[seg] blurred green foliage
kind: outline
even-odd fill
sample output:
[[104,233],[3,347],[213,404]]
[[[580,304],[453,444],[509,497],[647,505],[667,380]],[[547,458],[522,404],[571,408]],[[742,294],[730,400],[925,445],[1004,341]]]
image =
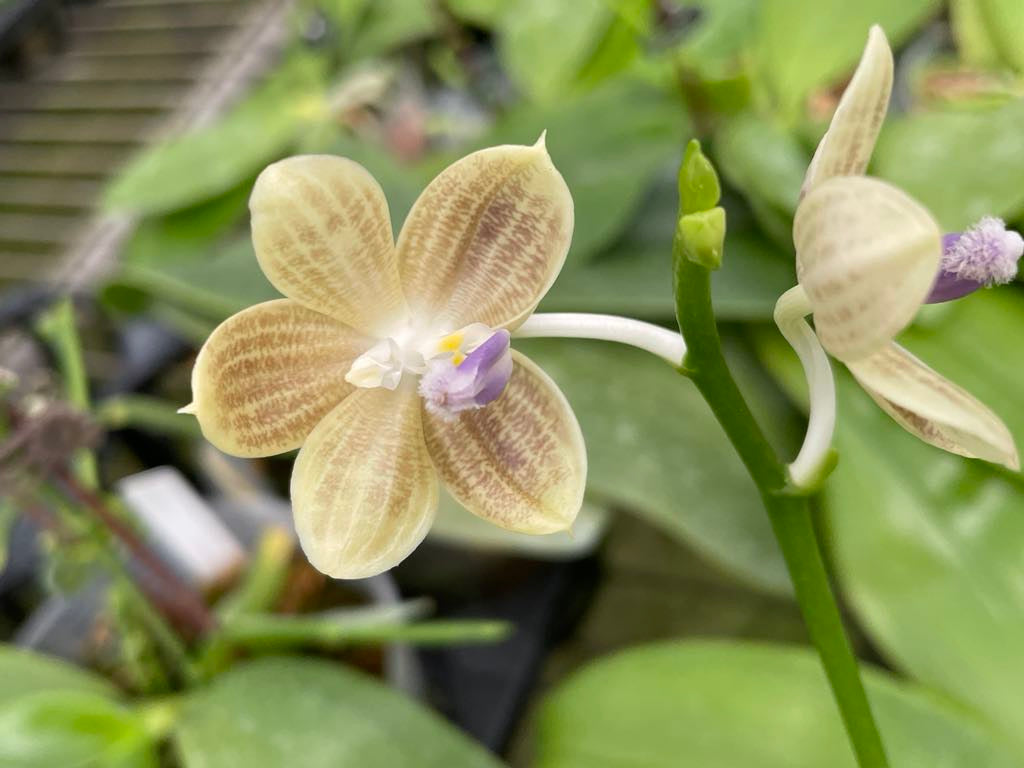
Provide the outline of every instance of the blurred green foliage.
[[[264,164],[296,151],[346,154],[367,166],[387,192],[395,228],[433,175],[458,155],[499,142],[532,143],[546,130],[546,143],[576,200],[576,230],[569,262],[540,309],[609,312],[672,323],[670,247],[677,214],[675,168],[688,138],[700,136],[721,173],[728,228],[722,269],[714,275],[715,310],[728,327],[742,381],[777,444],[789,448],[803,386],[791,354],[767,323],[776,297],[794,282],[790,230],[804,170],[873,22],[881,24],[900,53],[895,98],[870,170],[920,198],[950,230],[989,214],[1019,223],[1024,212],[1024,5],[1017,0],[704,0],[677,6],[645,0],[446,0],[442,2],[332,0],[303,8],[295,27],[305,30],[319,13],[329,29],[314,45],[296,41],[277,69],[227,116],[207,129],[143,153],[108,191],[108,206],[144,216],[107,297],[120,311],[145,308],[198,342],[225,316],[276,294],[257,269],[246,229],[245,200]],[[1024,673],[1018,651],[1024,641],[1021,477],[941,453],[906,436],[840,371],[839,468],[820,501],[822,522],[841,588],[861,629],[912,685],[875,673],[868,680],[896,766],[1024,766]],[[813,659],[803,651],[720,645],[654,647],[599,664],[556,692],[541,718],[541,766],[678,766],[680,753],[703,765],[853,765]],[[590,461],[590,500],[596,508],[632,512],[695,547],[711,561],[763,591],[786,593],[788,580],[752,486],[699,397],[660,362],[610,344],[549,342],[522,345],[564,388],[584,428]],[[1024,434],[1019,394],[1024,298],[1015,286],[926,312],[905,340],[925,361],[993,406],[1020,439]],[[370,724],[346,703],[361,700],[391,728],[392,705],[427,742],[423,715],[350,673],[281,663],[241,670],[189,710],[180,744],[187,766],[225,734],[288,716],[276,706],[230,713],[245,693],[274,687],[268,698],[293,696],[291,676],[337,693],[325,732],[348,729],[365,740],[321,745],[323,758],[375,766]],[[476,750],[444,731],[434,759],[456,765],[490,765]],[[318,713],[304,708],[287,726],[312,743]],[[271,753],[257,740],[253,765]],[[227,713],[208,719],[203,706]]]

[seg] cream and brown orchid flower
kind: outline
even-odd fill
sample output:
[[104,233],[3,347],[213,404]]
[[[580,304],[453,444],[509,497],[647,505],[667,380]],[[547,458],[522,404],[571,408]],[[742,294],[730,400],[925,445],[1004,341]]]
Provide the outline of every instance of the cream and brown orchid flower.
[[[893,79],[893,58],[883,31],[873,26],[863,56],[808,169],[795,216],[793,234],[799,285],[779,299],[775,318],[804,361],[811,389],[812,419],[805,448],[790,469],[797,483],[813,478],[830,439],[834,408],[828,364],[817,343],[844,363],[872,399],[907,431],[945,451],[1019,468],[1018,454],[1010,431],[990,409],[894,342],[894,337],[910,324],[923,304],[957,298],[981,286],[1012,279],[1024,244],[1016,232],[1007,232],[1000,221],[987,217],[969,231],[945,236],[928,210],[896,186],[864,175],[888,107]],[[814,318],[813,334],[801,318],[810,312]],[[815,400],[822,406],[815,415]]]
[[568,252],[573,226],[573,202],[565,182],[552,163],[542,139],[532,146],[500,146],[473,153],[445,169],[417,199],[395,243],[387,203],[380,186],[361,165],[336,156],[297,156],[272,164],[259,176],[250,200],[253,244],[261,269],[285,298],[252,306],[221,323],[201,349],[192,375],[193,411],[208,441],[235,456],[262,457],[299,448],[290,484],[296,530],[305,553],[318,569],[340,579],[370,576],[396,565],[422,541],[435,517],[440,483],[467,509],[502,528],[541,535],[569,528],[582,504],[587,461],[581,431],[568,402],[551,379],[525,356],[509,349],[510,331],[526,321],[556,277]]

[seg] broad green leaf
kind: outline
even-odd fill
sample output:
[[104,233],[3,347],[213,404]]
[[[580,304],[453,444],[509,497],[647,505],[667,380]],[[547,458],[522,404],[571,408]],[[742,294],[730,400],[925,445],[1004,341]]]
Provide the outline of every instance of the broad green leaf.
[[970,65],[988,67],[998,64],[1000,57],[983,14],[982,5],[984,0],[950,0],[950,25],[962,61]]
[[155,145],[143,151],[124,168],[106,191],[105,204],[109,209],[139,214],[166,213],[205,201],[223,194],[256,176],[263,166],[283,155],[302,125],[322,119],[325,109],[322,65],[319,60],[302,55],[292,57],[248,98],[213,125]]
[[[826,487],[834,557],[841,583],[864,628],[886,657],[912,676],[967,703],[1003,729],[1024,754],[1024,713],[1020,693],[1024,685],[1024,658],[1016,650],[1024,645],[1024,566],[1020,544],[1024,539],[1024,497],[1020,475],[1009,475],[981,462],[961,459],[919,442],[888,419],[845,373],[838,377],[840,412],[836,444],[840,455],[839,466]],[[1018,339],[1024,324],[1024,306],[1017,291],[1005,289],[972,296],[929,316],[902,339],[911,350],[939,372],[969,390],[1003,417],[1020,444],[1024,431],[1024,413],[1019,406],[1019,372],[1024,369],[1024,351]]]
[[347,39],[350,45],[341,52],[350,60],[356,60],[385,54],[401,46],[429,37],[439,30],[443,19],[432,3],[415,0],[373,0],[367,3],[359,3],[361,12],[355,32]]
[[835,83],[852,70],[861,55],[870,25],[880,23],[893,45],[899,44],[940,9],[941,0],[859,0],[763,0],[760,11],[760,23],[755,44],[755,69],[762,77],[769,91],[787,118],[798,117],[810,92],[817,88]]
[[636,210],[658,171],[678,156],[687,134],[688,120],[676,101],[668,94],[627,76],[610,81],[593,91],[550,108],[523,109],[510,114],[479,142],[480,147],[508,143],[532,143],[546,130],[546,144],[555,165],[565,178],[573,197],[575,206],[575,224],[570,263],[578,263],[592,256],[621,233]]
[[[651,190],[625,234],[591,261],[564,269],[541,305],[541,311],[579,311],[608,313],[656,319],[672,318],[675,312],[671,270],[672,241],[678,214],[677,193],[673,179],[661,179]],[[727,200],[727,233],[723,266],[713,275],[712,288],[717,317],[727,320],[757,320],[770,318],[777,298],[794,283],[793,257],[773,247],[754,228],[749,215],[734,200]]]
[[0,709],[25,696],[46,691],[69,691],[111,696],[116,695],[116,689],[101,677],[62,660],[9,645],[0,644]]
[[1024,100],[1016,100],[999,107],[975,110],[926,112],[888,121],[883,130],[873,158],[873,173],[898,185],[926,205],[946,230],[960,230],[986,214],[1012,218],[1024,211],[1024,186],[1019,182],[1024,175],[1024,132],[1020,129],[1024,116]]
[[508,5],[508,0],[443,0],[445,7],[455,16],[465,22],[484,28],[489,29],[496,25],[504,8]]
[[689,33],[679,46],[677,51],[683,63],[688,67],[695,69],[703,76],[717,76],[732,69],[757,31],[759,0],[703,0],[695,4],[699,9],[701,15],[693,31]]
[[651,0],[606,0],[613,10],[614,15],[603,36],[590,58],[586,62],[578,74],[578,83],[585,88],[589,88],[626,69],[640,56],[643,50],[642,46],[650,33],[650,24],[652,16]]
[[989,35],[1000,55],[1009,65],[1019,72],[1024,72],[1024,19],[1024,5],[1018,0],[978,0],[978,10],[987,27]]
[[[721,642],[673,642],[637,648],[594,663],[562,685],[547,700],[540,715],[536,768],[678,768],[685,765],[706,768],[855,768],[856,764],[819,662],[811,650],[792,647]],[[952,706],[917,686],[902,683],[879,671],[867,670],[866,683],[892,765],[901,768],[1020,768],[1021,762],[991,729],[959,707]]]
[[749,198],[759,200],[791,218],[798,202],[801,185],[810,159],[796,138],[779,125],[768,119],[756,116],[752,113],[744,113],[724,123],[715,135],[713,144],[714,156],[722,173],[731,184]]
[[52,690],[29,694],[0,706],[0,765],[9,768],[158,768],[157,749],[139,715],[100,694],[70,690],[62,691]]
[[249,768],[290,768],[300,763],[305,768],[394,768],[401,765],[422,768],[498,768],[501,763],[434,714],[374,680],[343,665],[305,658],[277,657],[240,665],[215,679],[210,686],[189,695],[174,738],[183,768],[210,768],[214,766],[245,766]]
[[442,491],[437,515],[428,535],[431,540],[454,544],[481,551],[491,551],[539,559],[560,560],[582,557],[594,551],[600,542],[606,529],[609,515],[605,508],[585,502],[570,531],[546,535],[532,535],[508,531],[480,518],[461,507],[446,491]]
[[565,96],[586,62],[591,58],[614,18],[611,4],[604,0],[575,0],[572,4],[547,0],[514,0],[507,4],[499,20],[497,30],[499,54],[506,70],[530,99],[540,102],[552,103]]
[[788,577],[754,486],[697,390],[664,362],[636,349],[597,341],[518,341],[514,344],[554,378],[570,401],[582,428],[588,451],[588,493],[595,502],[612,504],[634,513],[687,542],[741,578],[768,591],[784,593],[789,590]]

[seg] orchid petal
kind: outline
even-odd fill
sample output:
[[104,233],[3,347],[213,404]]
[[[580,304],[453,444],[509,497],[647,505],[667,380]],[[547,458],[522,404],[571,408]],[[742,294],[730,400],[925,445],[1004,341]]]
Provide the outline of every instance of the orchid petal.
[[868,358],[847,364],[851,372],[876,403],[907,430],[925,442],[955,454],[994,462],[1015,470],[1019,470],[1019,458],[1011,433],[997,415],[966,391],[944,378],[900,346],[893,343]]
[[298,454],[291,479],[291,494],[296,528],[302,547],[311,563],[320,571],[335,578],[359,578],[372,576],[399,564],[423,540],[436,514],[439,487],[424,441],[418,398],[410,386],[391,391],[381,388],[356,390],[317,425]]
[[447,419],[424,410],[424,428],[429,453],[448,491],[469,511],[508,530],[542,535],[569,528],[581,507],[586,479],[586,456],[582,433],[570,406],[556,384],[529,359],[513,350],[513,372],[503,395],[482,409],[463,412],[455,419]]
[[237,456],[252,457],[272,455],[297,448],[317,423],[353,389],[343,378],[354,358],[372,342],[348,326],[285,298],[258,304],[232,316],[218,326],[200,350],[192,373],[193,409],[205,437],[220,450]]
[[399,235],[397,248],[402,282],[414,315],[444,332],[477,322],[493,327],[515,327],[530,314],[554,281],[566,258],[573,227],[573,202],[565,182],[552,163],[542,140],[532,146],[505,145],[478,151],[454,163],[433,180],[414,205]]
[[288,158],[268,166],[256,181],[249,203],[252,216],[252,236],[258,262],[271,283],[282,293],[305,306],[331,316],[355,328],[377,336],[385,336],[404,320],[406,310],[399,280],[387,202],[378,183],[363,167],[343,157],[308,155]]
[[824,347],[834,356],[846,362],[868,356],[888,343],[912,320],[933,286],[942,254],[942,236],[937,224],[925,208],[896,187],[870,177],[835,177],[816,186],[798,206],[794,222],[798,279],[808,295],[814,314],[815,328]]
[[893,83],[893,57],[884,33],[876,24],[870,30],[866,46],[854,75],[844,92],[827,131],[819,144],[805,176],[801,195],[805,195],[819,183],[836,176],[859,175],[865,172],[886,114]]

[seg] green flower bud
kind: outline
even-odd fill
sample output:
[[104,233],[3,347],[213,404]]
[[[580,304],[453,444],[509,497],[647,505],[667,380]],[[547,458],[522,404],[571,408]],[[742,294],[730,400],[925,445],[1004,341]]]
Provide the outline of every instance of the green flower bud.
[[678,221],[676,236],[677,242],[686,258],[710,270],[714,270],[720,268],[726,229],[726,221],[725,210],[721,207],[714,208],[684,215]]
[[707,211],[717,205],[720,198],[720,187],[716,171],[708,158],[702,153],[699,141],[693,138],[688,144],[684,154],[679,173],[680,214],[684,215]]

